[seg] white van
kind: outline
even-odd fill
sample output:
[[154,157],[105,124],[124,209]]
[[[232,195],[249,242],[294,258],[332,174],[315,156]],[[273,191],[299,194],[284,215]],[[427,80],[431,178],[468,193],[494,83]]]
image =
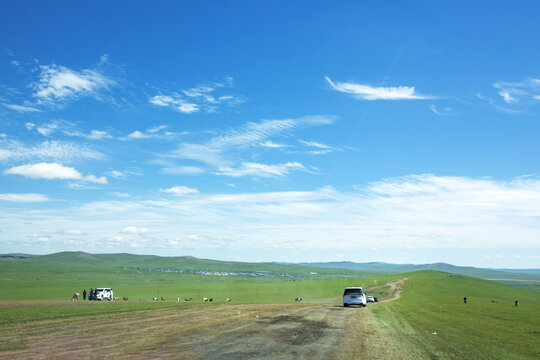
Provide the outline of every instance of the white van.
[[114,297],[113,296],[113,292],[112,288],[96,288],[95,291],[95,300],[107,300],[112,301]]
[[368,304],[367,303],[366,295],[362,287],[347,287],[344,292],[343,299],[343,306],[346,307],[350,305],[360,305],[364,307]]

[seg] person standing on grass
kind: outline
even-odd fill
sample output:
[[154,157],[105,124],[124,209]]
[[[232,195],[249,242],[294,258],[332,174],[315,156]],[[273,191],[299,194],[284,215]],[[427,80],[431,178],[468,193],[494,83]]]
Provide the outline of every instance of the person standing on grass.
[[86,296],[87,294],[86,289],[84,289],[83,294],[83,300],[86,300]]

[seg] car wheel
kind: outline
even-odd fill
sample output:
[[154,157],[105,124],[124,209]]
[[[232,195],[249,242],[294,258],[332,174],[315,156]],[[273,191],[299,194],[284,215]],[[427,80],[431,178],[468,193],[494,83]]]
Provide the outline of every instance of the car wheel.
[[344,307],[348,307],[350,305],[345,303],[343,305]]

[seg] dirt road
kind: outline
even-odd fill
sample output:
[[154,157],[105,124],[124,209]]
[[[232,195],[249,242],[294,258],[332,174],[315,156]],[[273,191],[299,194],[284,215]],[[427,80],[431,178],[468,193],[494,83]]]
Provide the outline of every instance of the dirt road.
[[246,359],[250,358],[263,359],[322,359],[335,358],[339,351],[340,343],[350,325],[353,318],[351,314],[363,309],[346,309],[342,307],[323,305],[298,305],[300,306],[260,307],[249,317],[233,326],[227,324],[214,328],[204,336],[205,340],[195,349],[202,359]]
[[2,329],[0,334],[7,343],[15,345],[0,350],[0,359],[42,359],[95,358],[96,350],[111,358],[154,359],[176,358],[183,359],[324,359],[337,359],[344,345],[342,341],[352,324],[369,311],[364,308],[344,308],[338,305],[306,304],[276,305],[231,305],[195,307],[187,309],[158,311],[146,314],[124,314],[82,321],[78,321],[75,327],[72,321],[61,320],[30,324],[13,329]]

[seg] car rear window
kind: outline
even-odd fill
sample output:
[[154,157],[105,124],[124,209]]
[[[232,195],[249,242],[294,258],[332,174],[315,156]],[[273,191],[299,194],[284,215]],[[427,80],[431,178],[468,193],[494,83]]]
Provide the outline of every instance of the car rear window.
[[364,293],[363,289],[345,289],[344,295],[359,295]]

